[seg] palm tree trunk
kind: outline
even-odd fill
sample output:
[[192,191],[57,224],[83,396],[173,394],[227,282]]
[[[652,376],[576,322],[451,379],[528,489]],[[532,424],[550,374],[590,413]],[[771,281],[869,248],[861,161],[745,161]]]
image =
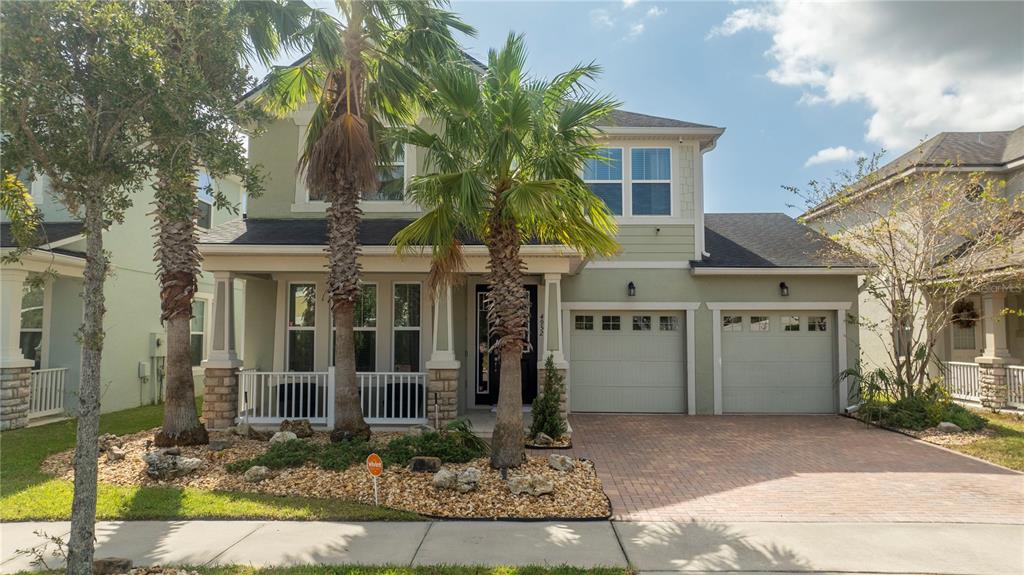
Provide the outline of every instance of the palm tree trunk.
[[519,236],[514,222],[503,221],[497,215],[491,219],[489,236],[486,241],[490,256],[488,277],[491,288],[487,296],[488,318],[500,357],[500,384],[495,428],[492,437],[491,466],[497,469],[520,466],[524,458],[522,403],[522,378],[521,367],[522,355],[528,341],[529,317],[529,295],[523,284]]
[[101,363],[103,344],[103,321],[105,313],[104,286],[108,263],[103,247],[103,212],[100,194],[88,194],[85,201],[86,261],[83,290],[84,322],[82,333],[82,353],[74,462],[74,486],[71,517],[71,531],[68,543],[67,572],[74,575],[91,574],[94,550],[97,491],[97,470],[101,377]]
[[328,251],[329,269],[327,282],[328,296],[335,321],[335,416],[331,437],[333,442],[355,438],[368,438],[371,432],[363,417],[359,396],[355,362],[354,335],[354,311],[359,292],[360,267],[358,261],[358,232],[361,215],[355,182],[351,176],[343,175],[340,179],[340,188],[327,208],[328,226]]
[[156,188],[157,237],[156,254],[161,292],[161,319],[167,327],[167,354],[165,366],[166,398],[162,428],[153,439],[157,446],[190,445],[209,443],[208,432],[199,419],[195,402],[195,388],[190,350],[190,325],[193,299],[196,291],[200,257],[197,246],[194,220],[195,192],[192,184],[193,168],[189,166],[180,173],[159,176]]

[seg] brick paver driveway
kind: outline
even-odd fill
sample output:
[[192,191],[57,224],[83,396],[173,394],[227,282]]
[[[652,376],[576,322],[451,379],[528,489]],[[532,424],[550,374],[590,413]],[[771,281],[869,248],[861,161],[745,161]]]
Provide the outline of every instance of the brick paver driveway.
[[838,416],[762,416],[598,415],[571,415],[575,456],[592,458],[611,500],[615,518],[639,520],[937,522],[1024,523],[1024,474],[1016,473]]

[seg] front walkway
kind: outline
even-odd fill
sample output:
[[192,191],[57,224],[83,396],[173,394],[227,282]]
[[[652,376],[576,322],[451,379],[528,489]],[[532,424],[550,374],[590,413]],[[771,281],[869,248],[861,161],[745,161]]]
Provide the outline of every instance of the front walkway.
[[592,459],[611,500],[615,519],[692,521],[825,521],[979,523],[1024,523],[1024,475],[929,445],[895,433],[868,427],[852,419],[835,416],[754,416],[572,415],[573,455]]
[[[144,522],[102,522],[97,525],[98,558],[116,556],[132,559],[136,565],[211,565],[240,564],[257,566],[314,564],[471,565],[514,565],[632,566],[641,571],[713,571],[720,572],[801,571],[1015,575],[1024,571],[1024,526],[1012,525],[824,523],[820,524],[779,523],[483,522],[359,523],[226,521]],[[13,552],[39,543],[34,530],[56,535],[66,534],[68,522],[51,523],[8,523],[0,525],[0,572],[10,573],[29,568],[28,558],[14,557]]]

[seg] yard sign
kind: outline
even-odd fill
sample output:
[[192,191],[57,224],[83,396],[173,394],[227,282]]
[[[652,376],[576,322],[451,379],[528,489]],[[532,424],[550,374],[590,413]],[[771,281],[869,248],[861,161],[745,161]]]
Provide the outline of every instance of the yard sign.
[[378,488],[378,477],[382,474],[383,468],[383,462],[379,455],[375,453],[371,453],[367,458],[366,463],[368,471],[372,477],[374,490],[375,505],[379,505]]

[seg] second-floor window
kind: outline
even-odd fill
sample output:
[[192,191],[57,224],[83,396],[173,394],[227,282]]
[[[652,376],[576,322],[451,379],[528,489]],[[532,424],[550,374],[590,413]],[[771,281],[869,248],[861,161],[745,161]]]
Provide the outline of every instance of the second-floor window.
[[664,216],[671,215],[671,150],[667,148],[631,148],[632,204],[632,214],[641,216],[654,215]]
[[366,201],[402,201],[404,197],[405,175],[406,162],[404,149],[400,148],[392,163],[379,167],[378,172],[379,188],[374,192],[364,192],[362,199]]
[[594,194],[604,200],[612,214],[623,215],[623,169],[622,164],[623,148],[604,148],[599,151],[600,159],[591,159],[586,161],[584,165],[583,179]]
[[208,229],[212,226],[212,216],[214,200],[213,195],[213,181],[206,172],[200,171],[198,176],[197,185],[196,220],[196,225],[201,228]]

